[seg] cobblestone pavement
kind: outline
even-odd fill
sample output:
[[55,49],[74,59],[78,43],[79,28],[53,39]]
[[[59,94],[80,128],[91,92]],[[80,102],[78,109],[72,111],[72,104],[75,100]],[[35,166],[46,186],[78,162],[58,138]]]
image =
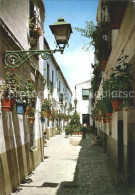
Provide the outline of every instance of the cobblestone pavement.
[[62,135],[58,135],[52,138],[48,142],[48,147],[45,147],[45,157],[44,161],[37,167],[31,176],[29,176],[28,181],[32,181],[20,185],[20,191],[12,194],[25,195],[85,195],[83,194],[92,195],[127,195],[131,194],[126,187],[126,185],[122,182],[114,168],[111,162],[107,156],[103,151],[103,146],[90,146],[93,135],[89,134],[91,135],[87,135],[87,138],[81,140],[81,136],[77,136],[66,138]]

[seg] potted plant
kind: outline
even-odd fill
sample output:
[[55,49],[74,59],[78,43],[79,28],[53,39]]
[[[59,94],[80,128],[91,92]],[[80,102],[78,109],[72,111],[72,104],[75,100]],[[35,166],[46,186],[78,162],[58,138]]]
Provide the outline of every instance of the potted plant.
[[51,120],[53,121],[58,118],[58,114],[56,110],[53,108],[52,109],[50,119]]
[[21,101],[17,101],[16,104],[16,113],[19,114],[25,114],[26,110],[28,104],[25,102]]
[[46,118],[50,118],[51,112],[51,108],[52,104],[51,101],[46,98],[47,99],[45,99],[42,101],[41,110]]
[[132,77],[130,72],[131,66],[130,64],[126,63],[125,62],[125,58],[126,60],[127,56],[123,56],[117,60],[118,63],[115,69],[114,69],[112,74],[111,74],[109,79],[103,82],[103,92],[108,92],[109,95],[107,96],[109,97],[113,107],[114,112],[115,111],[119,111],[120,109],[121,108],[127,106],[127,102],[131,102],[131,98],[129,96],[129,92],[132,88],[131,81],[132,81]]
[[29,123],[32,124],[33,124],[35,120],[35,115],[34,117],[35,113],[35,108],[33,106],[31,113],[28,118],[29,119]]
[[33,81],[31,79],[27,79],[24,84],[24,88],[23,86],[21,93],[20,94],[20,98],[22,102],[26,102],[27,104],[27,106],[25,110],[25,115],[30,115],[32,111],[32,107],[35,107],[35,99],[37,95],[36,92]]
[[103,122],[105,123],[109,123],[110,121],[110,117],[109,116],[105,116],[104,118],[103,116]]
[[16,69],[12,69],[12,72],[7,72],[5,77],[5,81],[2,85],[1,87],[2,89],[2,110],[7,111],[12,111],[12,109],[15,103],[18,96],[18,92],[20,88],[20,77],[17,75],[16,75],[14,71]]
[[59,113],[58,116],[58,117],[60,121],[64,119],[64,114],[63,113]]
[[45,123],[45,118],[43,112],[41,110],[41,118],[40,116],[41,123]]
[[37,34],[38,36],[42,36],[43,34],[43,33],[40,27],[37,27]]
[[37,39],[34,37],[29,37],[29,41],[31,46],[36,46],[37,43]]

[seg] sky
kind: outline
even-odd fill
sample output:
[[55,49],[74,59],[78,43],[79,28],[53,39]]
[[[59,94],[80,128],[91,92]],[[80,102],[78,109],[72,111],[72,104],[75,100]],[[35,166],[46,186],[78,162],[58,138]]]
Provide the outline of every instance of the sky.
[[98,0],[44,0],[45,6],[45,22],[44,35],[51,49],[55,49],[56,47],[55,43],[54,42],[55,40],[53,35],[50,30],[49,25],[53,24],[59,19],[57,18],[63,17],[66,22],[71,24],[73,31],[73,32],[70,37],[69,42],[69,47],[65,48],[64,53],[65,54],[55,53],[54,56],[62,71],[70,87],[74,94],[74,90],[75,84],[85,81],[90,79],[92,75],[92,70],[91,65],[94,61],[94,55],[93,53],[94,51],[92,47],[89,52],[87,52],[82,49],[84,44],[84,43],[89,42],[89,40],[83,37],[82,37],[80,33],[73,29],[74,27],[85,28],[86,24],[86,21],[90,21],[92,20],[96,25],[96,15],[98,3]]

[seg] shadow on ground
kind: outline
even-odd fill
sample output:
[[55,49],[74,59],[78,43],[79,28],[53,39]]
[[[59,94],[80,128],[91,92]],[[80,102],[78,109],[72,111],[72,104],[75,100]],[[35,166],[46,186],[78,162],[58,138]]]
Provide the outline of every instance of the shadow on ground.
[[94,194],[101,195],[127,195],[131,194],[126,187],[126,186],[121,180],[118,174],[114,168],[110,160],[107,155],[107,154],[104,153],[103,146],[90,146],[91,142],[91,138],[94,137],[92,134],[88,134],[86,139],[82,139],[80,143],[81,148],[77,162],[77,164],[74,176],[74,181],[70,182],[65,181],[60,183],[56,194],[59,195],[80,195],[87,194],[92,195],[96,195]]

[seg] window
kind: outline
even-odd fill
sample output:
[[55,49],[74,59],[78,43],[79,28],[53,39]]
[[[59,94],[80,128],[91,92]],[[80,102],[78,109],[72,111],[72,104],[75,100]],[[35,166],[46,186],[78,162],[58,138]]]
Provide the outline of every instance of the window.
[[82,89],[82,99],[85,100],[89,100],[89,89]]

